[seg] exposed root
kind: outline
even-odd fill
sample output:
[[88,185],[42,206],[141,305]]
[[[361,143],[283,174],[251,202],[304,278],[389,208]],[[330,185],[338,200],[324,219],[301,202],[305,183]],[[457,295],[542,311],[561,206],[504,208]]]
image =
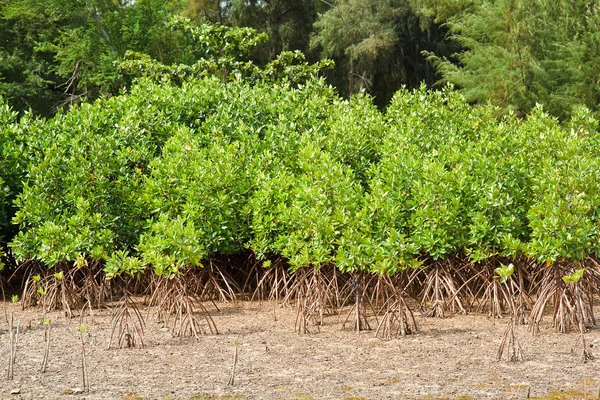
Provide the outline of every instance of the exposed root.
[[215,302],[218,298],[220,293],[214,283],[210,278],[212,274],[207,274],[206,271],[188,270],[180,277],[185,281],[187,289],[187,293],[194,296],[199,301],[210,301],[218,312],[219,308]]
[[84,325],[89,325],[87,321],[88,321],[88,316],[90,319],[92,324],[96,323],[95,322],[93,311],[90,302],[85,302],[82,307],[79,314],[80,324],[80,326]]
[[83,276],[80,280],[81,282],[78,286],[80,287],[79,292],[82,299],[89,304],[91,308],[101,308],[111,296],[110,280],[105,279],[105,274],[101,266],[96,262],[89,266],[86,261],[86,265],[78,269]]
[[108,347],[110,350],[116,330],[117,332],[117,342],[119,348],[127,347],[128,348],[135,347],[139,344],[144,348],[143,338],[145,322],[137,306],[131,297],[131,293],[125,290],[123,296],[111,319],[112,329]]
[[524,353],[514,329],[514,325],[513,318],[511,317],[504,331],[500,345],[497,354],[497,359],[501,360],[505,352],[506,353],[507,361],[511,362],[515,362],[519,361],[524,360]]
[[291,292],[295,282],[296,274],[291,274],[287,271],[286,267],[282,261],[278,259],[268,268],[262,268],[260,273],[256,274],[258,281],[255,289],[251,298],[251,301],[257,300],[261,301],[265,300],[274,301],[278,303],[282,300],[291,298]]
[[0,289],[2,297],[4,314],[4,318],[7,323],[8,321],[8,316],[7,305],[5,289],[6,285],[6,281],[2,275],[0,270]]
[[531,278],[529,272],[529,266],[526,264],[517,263],[515,269],[515,278],[513,278],[513,293],[516,293],[515,298],[515,322],[519,324],[524,325],[528,323],[527,313],[533,308],[533,301],[530,295]]
[[405,274],[399,273],[393,276],[377,274],[372,274],[365,285],[369,288],[368,293],[370,302],[376,311],[376,315],[380,315],[386,313],[391,301],[392,302],[400,289],[403,293],[408,281],[409,277]]
[[[317,327],[317,331],[323,324],[325,314],[331,314],[336,312],[338,303],[337,282],[334,277],[328,274],[323,269],[307,268],[298,269],[294,274],[295,276],[294,283],[288,292],[288,296],[296,294],[296,303],[298,310],[295,325],[295,332],[304,334],[311,333],[310,327]],[[287,296],[283,302],[290,301]]]
[[347,322],[351,324],[354,330],[358,333],[363,330],[372,330],[367,317],[367,311],[369,307],[377,319],[377,313],[368,294],[368,283],[372,281],[366,279],[365,274],[361,273],[354,273],[343,289],[343,293],[348,293],[344,300],[343,304],[348,303],[351,299],[354,300],[351,308],[342,324],[342,329],[345,329]]
[[[172,279],[164,278],[160,279],[148,306],[158,305],[158,311],[157,313],[159,320],[167,322],[171,321],[172,336],[176,337],[193,336],[197,338],[203,334],[219,334],[216,325],[210,314],[203,304],[194,297],[190,292],[185,279],[181,275]],[[195,305],[204,319],[199,318],[195,315],[194,310]]]
[[201,286],[195,289],[194,292],[197,293],[202,300],[214,300],[226,302],[235,301],[237,296],[236,294],[241,292],[242,290],[228,272],[222,267],[212,260],[210,260],[207,266],[206,266],[200,271],[202,279],[200,280]]
[[585,338],[585,332],[581,331],[580,334],[580,341],[582,349],[582,361],[585,362],[595,359],[591,352],[588,346],[587,345]]
[[[319,296],[315,296],[308,294],[304,298],[299,299],[298,308],[295,324],[295,332],[303,334],[308,334],[312,332],[309,327],[314,326],[318,331],[323,324],[323,310],[321,306]],[[306,292],[310,293],[310,291]]]
[[[497,359],[501,360],[505,352],[508,362],[516,362],[524,359],[524,353],[517,336],[514,327],[515,319],[518,319],[518,312],[515,300],[515,291],[519,290],[519,286],[515,285],[513,280],[514,274],[514,264],[511,264],[512,269],[501,269],[500,276],[492,276],[493,282],[488,286],[499,293],[498,297],[492,298],[492,301],[496,299],[505,303],[506,307],[510,312],[510,317],[502,337],[497,353]],[[501,317],[502,309],[499,303],[496,310],[500,312]]]
[[483,312],[485,308],[488,308],[488,316],[495,318],[502,318],[503,314],[509,311],[507,308],[511,301],[507,292],[499,281],[491,276],[483,294],[483,300],[477,309],[477,312]]
[[403,294],[400,290],[396,290],[394,294],[389,296],[387,301],[386,310],[381,320],[378,325],[375,335],[385,340],[390,340],[399,337],[417,333],[418,329],[414,315],[407,303]]
[[146,272],[131,278],[122,275],[119,279],[113,278],[110,285],[109,300],[113,303],[113,295],[120,296],[125,290],[133,296],[143,295],[143,300],[142,304],[147,306],[153,288],[156,286],[157,278],[153,271],[146,271]]
[[585,301],[584,291],[589,290],[591,277],[586,272],[579,282],[573,283],[565,283],[562,278],[572,272],[571,269],[557,264],[547,268],[540,284],[540,292],[531,312],[530,317],[530,330],[535,334],[539,331],[539,327],[542,320],[545,308],[551,301],[553,304],[553,327],[560,333],[566,333],[573,327],[583,332],[594,322],[593,313],[589,303]]
[[35,263],[29,263],[26,269],[26,277],[21,298],[23,308],[40,305],[46,310],[55,309],[62,309],[65,315],[71,318],[75,316],[75,310],[81,310],[86,303],[90,308],[100,308],[110,297],[110,283],[104,279],[104,275],[100,263],[86,264],[76,267],[68,263],[58,264],[50,270]]
[[[23,308],[37,305],[41,305],[44,310],[57,309],[62,309],[65,315],[70,318],[75,317],[74,310],[83,308],[84,303],[78,291],[75,279],[76,270],[67,266],[57,266],[53,272],[46,269],[30,269],[30,273],[25,284],[22,295],[22,302]],[[40,272],[35,274],[36,270]]]
[[532,302],[525,290],[525,271],[517,265],[511,278],[503,284],[496,276],[495,269],[496,265],[488,263],[481,272],[482,279],[476,282],[482,288],[474,295],[481,300],[475,312],[483,312],[487,311],[489,317],[500,318],[507,314],[514,315],[516,324],[525,324],[526,320],[527,310],[532,307]]
[[444,318],[448,312],[453,313],[459,312],[463,314],[467,312],[460,295],[461,288],[467,288],[463,284],[466,280],[462,275],[461,268],[456,266],[451,262],[441,264],[439,262],[426,271],[426,276],[421,297],[423,305],[429,305],[429,309],[428,316]]

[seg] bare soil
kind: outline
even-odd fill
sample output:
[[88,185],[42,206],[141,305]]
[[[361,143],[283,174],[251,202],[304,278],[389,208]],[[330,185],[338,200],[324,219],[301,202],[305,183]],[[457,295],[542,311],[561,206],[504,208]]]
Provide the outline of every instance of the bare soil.
[[[420,333],[389,341],[375,339],[373,330],[358,333],[340,329],[339,316],[326,317],[324,326],[307,335],[299,335],[294,332],[295,308],[277,306],[271,302],[239,302],[234,304],[218,303],[219,312],[209,305],[220,334],[199,338],[174,338],[169,324],[159,322],[151,315],[146,321],[144,348],[107,349],[111,332],[110,309],[94,311],[94,318],[86,317],[85,346],[88,365],[89,392],[76,394],[82,386],[81,361],[81,343],[77,329],[81,319],[61,317],[61,312],[51,312],[51,344],[47,372],[40,373],[45,344],[41,309],[23,309],[10,303],[8,309],[19,322],[20,328],[13,381],[6,380],[9,355],[8,324],[0,310],[0,399],[6,399],[255,399],[506,399],[540,398],[555,399],[598,399],[600,392],[600,329],[593,329],[585,335],[595,359],[584,364],[581,358],[579,334],[555,334],[548,315],[541,332],[533,337],[525,325],[515,327],[527,358],[520,362],[496,361],[496,353],[507,321],[478,315],[456,316],[444,319],[418,318]],[[236,339],[238,344],[238,362],[233,386],[228,385]],[[12,389],[20,389],[20,394],[10,395]]]

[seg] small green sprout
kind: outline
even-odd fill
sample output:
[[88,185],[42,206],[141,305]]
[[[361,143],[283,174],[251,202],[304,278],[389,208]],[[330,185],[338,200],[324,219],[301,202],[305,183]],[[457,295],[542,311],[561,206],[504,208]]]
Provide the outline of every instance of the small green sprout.
[[80,269],[83,267],[87,267],[88,264],[86,258],[81,254],[79,254],[76,259],[75,262],[75,264],[76,268]]
[[514,266],[511,262],[508,266],[503,265],[500,267],[495,269],[496,276],[493,277],[496,279],[500,279],[500,283],[505,283],[508,279],[509,277],[513,275],[514,271]]
[[17,303],[19,300],[19,296],[17,295],[13,295],[11,298],[12,303]]
[[62,280],[64,276],[64,272],[62,271],[55,273],[54,276],[57,280]]
[[38,274],[33,276],[32,277],[33,281],[36,282],[40,282],[41,278],[42,277]]
[[87,325],[86,323],[82,323],[79,327],[76,328],[76,331],[80,333],[84,333],[86,331]]
[[562,279],[565,283],[577,283],[583,277],[585,270],[585,268],[581,268],[573,272],[572,274],[563,276]]
[[46,290],[44,289],[40,286],[37,287],[37,292],[40,296],[44,296],[46,294]]

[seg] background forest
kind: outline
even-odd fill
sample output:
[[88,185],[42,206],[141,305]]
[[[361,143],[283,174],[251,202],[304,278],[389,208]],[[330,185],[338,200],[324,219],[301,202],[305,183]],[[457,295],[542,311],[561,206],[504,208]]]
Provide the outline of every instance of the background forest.
[[231,0],[0,0],[0,93],[16,111],[30,110],[42,116],[51,116],[60,108],[79,102],[117,94],[132,83],[119,67],[128,50],[144,54],[166,65],[193,65],[203,56],[185,33],[168,23],[172,16],[185,16],[194,24],[209,22],[237,27],[249,27],[268,35],[251,53],[251,60],[260,67],[276,59],[282,52],[300,50],[311,63],[326,58],[335,60],[335,68],[325,75],[343,96],[362,91],[372,94],[378,106],[385,107],[395,92],[404,85],[411,90],[424,82],[429,87],[451,83],[472,103],[490,102],[505,111],[528,112],[539,102],[550,113],[562,119],[569,118],[574,106],[583,104],[594,111],[598,109],[600,56],[599,5],[597,1],[497,0]]

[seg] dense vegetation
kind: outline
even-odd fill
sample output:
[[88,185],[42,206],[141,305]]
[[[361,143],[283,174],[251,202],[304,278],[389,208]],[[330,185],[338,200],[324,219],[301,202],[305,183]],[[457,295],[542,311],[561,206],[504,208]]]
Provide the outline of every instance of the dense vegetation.
[[[217,271],[223,285],[236,285],[223,267],[213,270],[215,260],[251,254],[268,268],[288,267],[297,274],[332,270],[349,276],[399,279],[423,272],[421,287],[406,286],[428,295],[447,297],[442,309],[495,281],[493,270],[503,264],[514,263],[524,296],[548,275],[554,285],[581,268],[587,268],[580,284],[596,292],[600,189],[597,121],[586,108],[578,111],[565,127],[538,107],[524,120],[510,114],[497,120],[498,111],[493,105],[473,108],[455,91],[430,92],[426,88],[399,91],[383,114],[366,95],[343,101],[323,80],[312,79],[300,85],[232,81],[226,84],[214,76],[173,85],[142,78],[128,93],[76,107],[49,120],[26,118],[17,121],[8,107],[3,108],[3,182],[23,182],[21,187],[4,183],[3,215],[11,214],[10,198],[16,196],[13,222],[19,229],[9,246],[17,260],[34,262],[32,276],[63,272],[59,279],[78,281],[77,274],[112,279],[177,278],[205,270]],[[427,294],[427,279],[440,273],[449,278],[432,293]],[[244,274],[256,273],[251,264],[237,264]],[[92,296],[82,291],[81,300]]]
[[[596,112],[600,92],[597,67],[600,54],[598,27],[599,4],[595,1],[455,0],[450,1],[412,0],[274,0],[270,1],[174,0],[99,0],[77,1],[53,0],[0,0],[0,93],[18,113],[30,109],[44,116],[52,115],[59,109],[79,102],[117,94],[132,83],[119,64],[131,53],[144,54],[166,66],[193,66],[206,57],[190,29],[178,29],[170,22],[175,17],[188,17],[193,25],[202,27],[206,22],[229,27],[246,27],[265,35],[256,41],[248,60],[261,67],[278,59],[282,53],[301,51],[311,64],[329,57],[335,61],[336,68],[325,75],[344,97],[363,91],[371,94],[379,108],[385,108],[396,91],[403,87],[416,90],[424,81],[429,87],[450,82],[473,104],[491,102],[505,112],[529,113],[540,102],[550,114],[565,120],[570,118],[574,106],[583,105]],[[243,37],[242,30],[236,33],[238,39]]]
[[[515,89],[495,71],[486,81],[478,78],[491,47],[511,51],[513,45],[493,33],[475,33],[485,16],[510,16],[503,7],[516,7],[515,2],[495,2],[455,8],[443,5],[435,12],[446,19],[464,50],[457,64],[430,54],[445,78],[458,84],[435,92],[408,79],[408,63],[395,83],[409,82],[413,88],[398,89],[383,110],[372,95],[360,92],[346,99],[321,76],[333,65],[328,59],[310,63],[302,52],[283,51],[291,37],[267,24],[270,37],[253,29],[195,22],[172,14],[204,10],[207,18],[246,20],[236,1],[230,8],[177,8],[168,2],[82,2],[76,12],[55,0],[37,4],[55,18],[56,27],[5,24],[8,20],[29,17],[22,2],[1,3],[5,18],[3,29],[25,29],[23,36],[36,43],[18,62],[29,63],[49,48],[53,80],[68,76],[68,110],[57,106],[53,118],[44,118],[21,107],[29,95],[45,104],[57,94],[46,82],[18,78],[2,86],[14,108],[3,102],[0,110],[0,230],[7,259],[19,266],[25,282],[22,302],[63,308],[68,315],[84,305],[99,306],[113,293],[148,292],[163,311],[176,313],[194,335],[203,329],[194,315],[190,296],[205,300],[251,293],[299,304],[298,330],[304,332],[322,321],[322,314],[352,303],[356,330],[368,327],[367,314],[385,315],[377,331],[387,337],[417,329],[406,299],[412,297],[438,317],[450,311],[487,310],[496,317],[508,312],[537,330],[546,305],[553,301],[555,326],[560,332],[593,324],[593,297],[600,289],[599,241],[600,237],[600,143],[592,85],[569,80],[592,91],[584,93],[542,75],[526,74],[532,81],[549,85],[539,91]],[[418,59],[397,48],[398,22],[419,15],[432,23],[427,6],[391,0],[371,7],[354,23],[349,42],[334,43],[359,1],[348,0],[321,14],[312,44],[339,62],[333,75],[345,69],[361,77],[363,89],[370,74],[381,74],[381,59],[398,64]],[[77,42],[95,61],[69,57]],[[175,45],[167,55],[159,40],[137,41],[150,34]],[[535,100],[547,98],[551,116]],[[164,16],[153,26],[145,13]],[[552,90],[552,85],[563,88],[571,97]],[[132,33],[125,16],[138,24]],[[28,34],[48,39],[43,46]],[[532,7],[529,23],[539,22]],[[352,86],[341,92],[369,91]]]

